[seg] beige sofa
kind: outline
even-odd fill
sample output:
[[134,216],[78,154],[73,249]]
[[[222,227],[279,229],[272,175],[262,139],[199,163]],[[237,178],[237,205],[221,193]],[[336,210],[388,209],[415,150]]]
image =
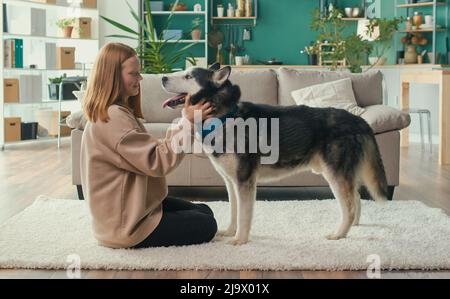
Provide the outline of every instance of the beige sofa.
[[[366,111],[362,116],[374,130],[381,152],[386,171],[389,188],[392,197],[395,187],[399,185],[400,135],[398,131],[410,125],[410,119],[409,115],[390,107],[383,105],[383,77],[381,73],[375,71],[362,74],[353,74],[341,72],[329,72],[301,71],[285,68],[281,68],[277,70],[257,70],[233,71],[230,80],[241,87],[243,100],[252,102],[287,106],[295,104],[290,92],[301,88],[346,77],[351,77],[355,96],[359,106],[365,107]],[[161,75],[145,75],[142,84],[142,105],[148,131],[156,137],[163,138],[172,120],[180,116],[180,111],[162,110],[162,102],[170,96],[161,89]],[[189,154],[178,168],[168,176],[168,186],[193,186],[197,187],[210,186],[224,186],[224,183],[205,156],[201,156]],[[307,172],[269,184],[259,185],[270,187],[322,187],[327,186],[326,181],[320,176]],[[73,184],[78,187],[80,198],[82,197],[79,163],[80,147],[83,130],[77,129],[72,131],[72,164]]]

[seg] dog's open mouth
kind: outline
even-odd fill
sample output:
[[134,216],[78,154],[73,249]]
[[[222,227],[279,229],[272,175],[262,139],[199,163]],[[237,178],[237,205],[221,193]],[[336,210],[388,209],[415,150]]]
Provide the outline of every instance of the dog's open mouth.
[[179,105],[183,105],[185,103],[185,99],[187,95],[187,93],[184,93],[177,95],[167,100],[163,103],[163,108],[176,109]]

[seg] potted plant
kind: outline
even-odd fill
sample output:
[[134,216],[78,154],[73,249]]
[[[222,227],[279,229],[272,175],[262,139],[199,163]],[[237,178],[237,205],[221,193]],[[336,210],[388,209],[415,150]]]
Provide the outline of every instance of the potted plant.
[[63,35],[65,38],[69,38],[71,37],[75,22],[75,18],[62,18],[57,21],[56,24],[62,31]]
[[314,12],[311,27],[312,30],[319,32],[318,41],[327,41],[332,47],[324,53],[319,53],[324,55],[326,59],[332,62],[331,69],[336,70],[342,61],[346,62],[345,66],[352,72],[355,73],[362,72],[362,66],[366,57],[373,47],[368,42],[363,40],[359,35],[353,34],[346,36],[343,34],[346,23],[342,20],[343,14],[339,9],[333,8],[325,17],[317,8]]
[[192,22],[192,27],[191,32],[192,40],[200,40],[201,38],[202,31],[201,29],[202,19],[201,19],[197,17]]
[[310,45],[305,47],[304,50],[301,51],[302,54],[307,54],[308,56],[308,61],[309,65],[317,65],[318,63],[318,55],[320,51],[320,42],[318,41],[316,42],[311,42]]
[[48,91],[49,89],[49,99],[54,100],[59,100],[60,90],[60,85],[65,77],[68,75],[64,74],[63,76],[59,77],[49,78]]
[[367,29],[368,40],[373,43],[373,47],[374,51],[369,58],[369,61],[372,66],[377,65],[382,65],[386,63],[387,59],[384,55],[390,48],[392,44],[392,40],[395,33],[398,29],[399,24],[403,21],[403,18],[395,18],[391,19],[381,18],[370,19]]
[[153,16],[151,10],[150,0],[144,0],[144,7],[146,12],[144,21],[140,18],[138,12],[126,1],[133,19],[137,22],[138,31],[104,16],[101,16],[102,19],[115,27],[127,33],[129,35],[110,35],[106,37],[124,38],[138,41],[137,52],[141,61],[142,72],[150,74],[171,73],[177,63],[184,62],[186,59],[194,65],[196,65],[195,57],[187,52],[188,49],[195,45],[195,42],[181,47],[179,39],[175,41],[163,38],[163,33],[165,29],[169,28],[174,16],[174,10],[177,6],[179,0],[177,0],[170,13],[165,24],[159,34],[157,34],[153,20]]

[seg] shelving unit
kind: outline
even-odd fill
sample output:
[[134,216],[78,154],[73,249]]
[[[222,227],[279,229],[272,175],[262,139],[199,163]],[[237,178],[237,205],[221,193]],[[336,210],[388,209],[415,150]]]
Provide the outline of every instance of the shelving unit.
[[[166,42],[176,44],[174,43],[191,44],[204,44],[204,53],[203,57],[207,62],[208,56],[208,46],[207,42],[208,36],[208,29],[209,31],[207,19],[208,13],[208,0],[203,0],[202,11],[196,11],[192,10],[186,11],[152,11],[152,16],[163,16],[167,17],[172,14],[177,17],[187,17],[191,16],[199,17],[203,17],[204,28],[203,29],[204,39],[197,40],[187,39],[173,40],[169,40]],[[148,13],[145,10],[145,1],[140,0],[140,11],[141,19],[144,20],[144,16]]]
[[[224,7],[224,17],[217,17],[217,5],[214,0],[210,0],[210,17],[211,25],[220,25],[243,26],[250,26],[255,27],[257,23],[258,15],[258,0],[252,0],[253,8],[252,6],[253,11],[253,15],[248,17],[230,17],[226,16],[228,8]],[[234,21],[243,21],[243,23],[237,23]],[[248,21],[251,22],[244,23]]]
[[[433,0],[428,2],[405,4],[399,4],[399,0],[395,0],[395,16],[398,17],[399,15],[398,9],[406,9],[406,15],[411,17],[410,10],[421,8],[432,8],[432,13],[433,21],[432,28],[409,30],[398,30],[397,33],[408,33],[412,34],[419,33],[432,33],[432,53],[435,53],[437,49],[437,33],[445,32],[448,39],[448,15],[449,13],[447,0],[441,1]],[[445,27],[439,29],[437,26],[438,8],[445,7]],[[432,58],[431,64],[436,64],[436,54],[434,54]],[[397,41],[396,42],[396,48],[398,48]]]
[[[46,140],[56,140],[59,148],[61,140],[61,127],[65,125],[61,121],[62,110],[74,111],[80,109],[77,100],[62,100],[61,95],[58,100],[49,100],[47,85],[48,78],[59,77],[66,73],[68,77],[75,76],[87,77],[90,70],[89,66],[93,63],[99,48],[98,31],[99,13],[97,8],[93,8],[67,5],[63,5],[61,0],[56,4],[43,3],[21,0],[0,0],[0,13],[3,17],[3,4],[7,5],[8,19],[8,32],[4,33],[0,29],[0,55],[1,59],[0,86],[0,144],[1,148],[11,143],[36,142]],[[35,140],[5,142],[5,132],[4,121],[6,117],[21,117],[22,122],[36,122],[36,113],[40,110],[50,110],[58,112],[58,132],[57,137],[40,137]],[[41,75],[41,85],[42,97],[36,98],[34,102],[5,103],[3,86],[4,78],[18,78],[22,75]],[[60,69],[46,68],[46,63],[42,64],[46,54],[39,51],[41,45],[45,46],[45,42],[56,44],[56,47],[72,47],[76,48],[75,57],[76,69]],[[58,36],[55,20],[64,17],[89,17],[93,20],[91,26],[92,32],[92,38],[68,38]],[[33,35],[30,27],[26,33],[27,25],[23,25],[15,19],[18,15],[9,15],[10,11],[25,13],[34,9],[45,10],[45,36]],[[11,39],[22,39],[25,47],[30,47],[23,52],[24,68],[4,68],[4,41]],[[30,67],[33,63],[36,67]],[[26,20],[29,24],[31,21]]]

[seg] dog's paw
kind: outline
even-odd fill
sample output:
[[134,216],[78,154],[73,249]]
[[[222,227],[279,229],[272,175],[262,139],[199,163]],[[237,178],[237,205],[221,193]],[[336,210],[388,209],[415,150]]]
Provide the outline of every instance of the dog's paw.
[[336,234],[331,234],[325,237],[327,238],[325,239],[330,240],[338,240],[344,238],[345,238],[345,236],[341,236]]
[[236,229],[230,228],[229,229],[221,231],[218,232],[218,236],[231,237],[235,236],[236,234]]
[[227,244],[235,246],[238,246],[246,244],[248,241],[249,240],[244,240],[236,239],[237,238],[233,239],[227,242]]

